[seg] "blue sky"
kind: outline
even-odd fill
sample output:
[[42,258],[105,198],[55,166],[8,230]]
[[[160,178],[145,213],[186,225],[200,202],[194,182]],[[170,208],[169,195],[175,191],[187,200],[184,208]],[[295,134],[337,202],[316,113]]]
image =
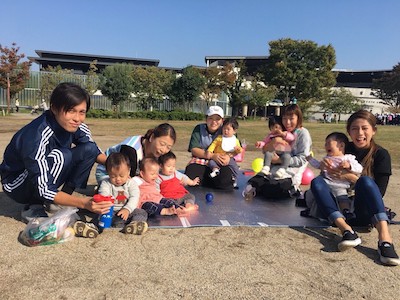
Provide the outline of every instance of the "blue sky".
[[160,59],[160,66],[181,68],[190,65],[205,66],[204,56],[262,56],[270,54],[268,42],[282,38],[290,38],[298,40],[311,40],[320,45],[331,45],[335,48],[337,63],[336,68],[358,70],[390,69],[400,61],[400,1],[396,0],[324,0],[196,0],[116,0],[112,1],[96,0],[77,0],[61,1],[39,0],[35,1],[23,0],[2,0],[0,19],[0,44],[10,47],[12,42],[16,42],[21,52],[29,56],[37,56],[34,50],[42,50],[154,59]]

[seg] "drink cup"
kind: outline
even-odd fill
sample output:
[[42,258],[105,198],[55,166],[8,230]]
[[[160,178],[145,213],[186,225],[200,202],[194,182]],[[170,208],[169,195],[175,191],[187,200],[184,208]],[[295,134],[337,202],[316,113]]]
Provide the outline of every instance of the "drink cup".
[[[113,213],[113,206],[111,206],[109,212],[100,216],[98,224],[99,226],[100,227],[104,229],[106,228],[110,228],[112,223]],[[114,203],[114,200],[112,196],[104,196],[97,194],[93,196],[93,200],[96,202],[109,201],[113,203]]]

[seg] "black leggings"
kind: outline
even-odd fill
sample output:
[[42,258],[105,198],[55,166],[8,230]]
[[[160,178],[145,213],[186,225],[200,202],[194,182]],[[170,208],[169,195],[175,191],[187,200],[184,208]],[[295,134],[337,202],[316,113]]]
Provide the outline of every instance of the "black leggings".
[[222,166],[220,169],[220,174],[212,179],[209,175],[211,173],[211,169],[207,166],[193,163],[188,165],[185,170],[185,174],[193,180],[194,178],[199,177],[201,185],[213,188],[225,190],[233,190],[234,177],[232,171],[229,166]]

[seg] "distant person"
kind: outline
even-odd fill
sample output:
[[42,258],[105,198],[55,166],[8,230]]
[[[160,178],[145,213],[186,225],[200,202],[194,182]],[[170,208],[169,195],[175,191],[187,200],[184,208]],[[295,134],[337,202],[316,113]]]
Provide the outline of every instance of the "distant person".
[[42,103],[41,103],[40,107],[43,111],[44,112],[48,110],[49,109],[47,104],[45,100],[46,99],[42,99]]
[[15,103],[16,111],[18,114],[19,110],[20,103],[18,98],[16,98]]

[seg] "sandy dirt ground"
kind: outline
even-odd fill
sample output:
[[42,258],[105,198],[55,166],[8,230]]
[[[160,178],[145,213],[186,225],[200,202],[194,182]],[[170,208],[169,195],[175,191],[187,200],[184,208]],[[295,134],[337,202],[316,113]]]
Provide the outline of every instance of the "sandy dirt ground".
[[[5,299],[346,299],[398,299],[400,294],[400,267],[387,267],[380,264],[377,252],[377,231],[358,230],[363,242],[360,246],[342,253],[337,251],[337,244],[341,237],[337,229],[250,227],[213,227],[170,229],[151,228],[144,236],[125,235],[115,230],[106,231],[95,239],[76,238],[66,243],[48,246],[27,247],[17,241],[18,234],[26,225],[20,221],[20,206],[15,204],[0,190],[0,298]],[[400,172],[395,168],[385,200],[385,204],[400,214],[399,194],[400,186]],[[0,156],[1,160],[5,148],[14,133],[0,129]],[[104,147],[119,141],[126,136],[102,137],[98,142]],[[398,251],[400,251],[400,227],[392,224],[391,231]],[[242,168],[250,168],[249,163],[260,154],[247,152]],[[181,168],[187,162],[188,154],[182,151],[176,153],[182,162]],[[95,183],[92,175],[89,183]]]

